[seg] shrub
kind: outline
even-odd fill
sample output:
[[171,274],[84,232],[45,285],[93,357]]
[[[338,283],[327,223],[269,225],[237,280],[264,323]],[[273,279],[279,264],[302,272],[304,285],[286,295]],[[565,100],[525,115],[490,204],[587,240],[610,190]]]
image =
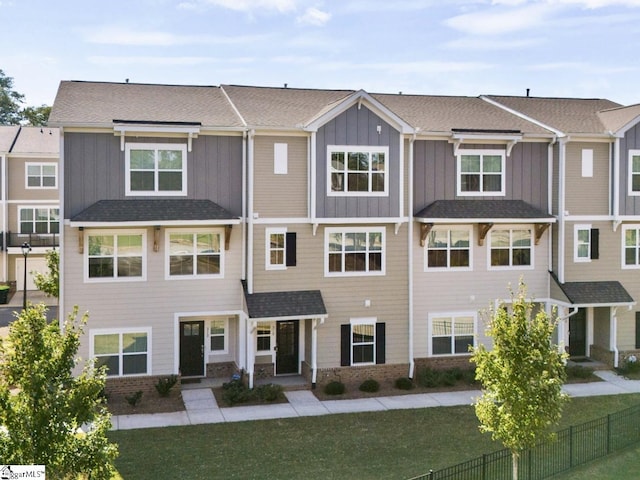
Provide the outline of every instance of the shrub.
[[447,370],[447,371],[440,372],[440,384],[446,386],[453,386],[457,384],[458,378],[455,371],[451,370]]
[[395,380],[395,386],[397,389],[406,390],[410,390],[414,388],[414,386],[413,382],[410,378],[406,377],[401,377]]
[[225,403],[231,406],[240,403],[245,403],[251,399],[251,390],[239,379],[235,379],[223,384],[223,389],[222,398]]
[[128,402],[131,407],[136,407],[141,400],[143,393],[142,391],[136,391],[136,392],[130,395],[125,396],[126,401]]
[[374,379],[367,379],[359,386],[359,390],[365,392],[375,392],[379,391],[380,387],[380,386],[379,382]]
[[258,399],[265,402],[272,402],[277,400],[281,398],[283,394],[283,388],[281,385],[271,384],[267,384],[258,386],[254,390],[254,396]]
[[433,388],[439,386],[441,383],[441,376],[440,372],[427,367],[419,370],[417,376],[417,380],[418,384],[424,387],[429,388]]
[[565,367],[567,378],[568,380],[575,379],[587,379],[593,375],[593,369],[580,365],[568,365]]
[[159,379],[155,385],[155,387],[159,395],[163,397],[167,397],[169,395],[172,388],[177,382],[178,377],[175,375],[171,375],[168,377],[163,377]]
[[343,394],[346,390],[345,384],[339,381],[332,381],[325,386],[324,390],[325,394],[330,395],[338,395]]

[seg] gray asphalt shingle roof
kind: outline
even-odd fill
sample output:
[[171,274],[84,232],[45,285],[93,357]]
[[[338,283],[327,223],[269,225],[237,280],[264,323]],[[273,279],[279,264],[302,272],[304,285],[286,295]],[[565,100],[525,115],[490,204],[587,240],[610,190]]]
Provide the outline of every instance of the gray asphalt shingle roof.
[[70,221],[79,223],[84,222],[91,223],[95,222],[112,223],[141,222],[183,221],[229,220],[236,219],[231,213],[210,200],[174,199],[129,199],[127,200],[102,200],[95,203],[73,217]]
[[249,294],[245,292],[245,296],[249,317],[256,319],[263,318],[296,317],[305,318],[323,316],[327,314],[320,290],[307,290],[305,291],[290,291],[258,293]]
[[590,281],[588,282],[567,282],[559,285],[562,290],[572,304],[579,305],[600,304],[604,305],[611,304],[625,304],[634,303],[634,300],[619,281]]
[[490,219],[494,220],[505,219],[547,219],[552,220],[554,217],[531,205],[521,200],[439,200],[432,203],[415,215],[416,218],[427,219]]

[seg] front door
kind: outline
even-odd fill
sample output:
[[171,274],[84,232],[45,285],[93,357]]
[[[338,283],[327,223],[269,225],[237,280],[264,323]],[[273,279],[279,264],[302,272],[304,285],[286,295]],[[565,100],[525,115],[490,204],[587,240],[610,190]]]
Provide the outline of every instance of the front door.
[[276,375],[283,374],[295,374],[299,373],[299,321],[278,321],[276,329]]
[[586,331],[587,327],[586,316],[586,308],[579,308],[577,313],[569,317],[569,357],[582,357],[586,356]]
[[204,376],[204,321],[184,321],[180,322],[180,371],[183,377]]

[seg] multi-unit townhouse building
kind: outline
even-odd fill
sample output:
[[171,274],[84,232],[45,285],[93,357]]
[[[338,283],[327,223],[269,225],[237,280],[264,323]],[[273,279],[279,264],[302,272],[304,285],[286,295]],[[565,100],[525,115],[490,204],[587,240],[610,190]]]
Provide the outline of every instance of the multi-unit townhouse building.
[[[607,101],[525,98],[533,113],[509,102],[523,100],[515,97],[462,97],[373,94],[357,91],[230,86],[208,87],[82,82],[61,82],[49,122],[60,130],[62,236],[61,305],[64,312],[76,304],[91,315],[80,353],[108,366],[111,386],[150,385],[159,376],[179,373],[184,377],[225,377],[242,368],[251,382],[260,377],[300,374],[313,385],[338,378],[344,381],[413,376],[417,364],[469,364],[469,346],[485,342],[485,311],[498,299],[509,299],[508,287],[525,281],[532,300],[547,311],[557,304],[561,318],[557,341],[575,356],[591,356],[614,364],[623,353],[635,349],[633,265],[640,265],[640,239],[634,249],[631,205],[634,191],[615,192],[614,182],[633,182],[634,162],[640,163],[640,152],[631,139],[633,111]],[[557,124],[542,117],[546,105],[560,105]],[[584,335],[576,336],[579,316],[584,317]],[[621,123],[611,133],[600,127]],[[591,177],[577,175],[591,166]],[[599,238],[601,260],[594,260]]]
[[0,219],[1,225],[0,282],[11,284],[14,290],[22,291],[25,287],[25,259],[21,245],[27,243],[31,249],[26,251],[26,290],[36,290],[32,273],[46,271],[45,251],[59,246],[59,213],[58,166],[60,141],[58,129],[21,126],[0,126]]

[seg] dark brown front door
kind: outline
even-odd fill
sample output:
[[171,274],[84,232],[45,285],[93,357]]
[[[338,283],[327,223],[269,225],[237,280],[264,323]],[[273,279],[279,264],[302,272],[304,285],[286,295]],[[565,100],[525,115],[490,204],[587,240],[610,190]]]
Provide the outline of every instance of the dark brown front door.
[[198,376],[204,376],[204,321],[184,321],[180,323],[180,371],[183,377]]
[[299,321],[278,321],[276,332],[276,374],[298,374],[299,352]]
[[586,315],[586,309],[580,308],[577,313],[569,317],[569,357],[582,357],[586,356],[586,332],[587,328]]

